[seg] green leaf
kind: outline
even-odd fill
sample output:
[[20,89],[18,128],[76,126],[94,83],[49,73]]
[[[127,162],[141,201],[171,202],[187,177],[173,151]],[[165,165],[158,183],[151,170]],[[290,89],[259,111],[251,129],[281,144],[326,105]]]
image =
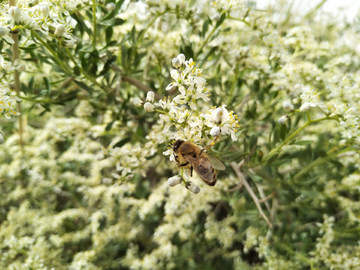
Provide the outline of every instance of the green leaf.
[[220,18],[219,21],[218,20],[215,26],[216,28],[220,26],[224,21],[226,17],[226,13],[223,13]]
[[113,27],[107,27],[105,31],[105,39],[107,44],[110,42],[113,35]]
[[293,144],[295,145],[307,145],[312,143],[314,141],[310,140],[305,140],[301,141],[298,141]]
[[112,121],[108,124],[107,125],[105,129],[106,131],[110,131],[115,121],[114,119],[113,121]]
[[80,76],[81,72],[81,70],[79,66],[75,66],[74,69],[74,73],[76,76]]
[[250,147],[249,150],[251,151],[254,146],[256,145],[257,141],[257,136],[253,135],[250,137],[249,143]]
[[107,61],[104,66],[103,70],[100,72],[99,76],[103,76],[104,75],[109,71],[111,67],[115,62],[117,58],[115,55],[113,56],[109,59]]
[[120,148],[121,147],[127,143],[131,141],[131,137],[127,137],[121,140],[115,144],[114,144],[113,148],[118,147]]
[[73,81],[82,89],[90,93],[94,91],[93,90],[91,87],[89,87],[82,82],[75,80]]
[[281,140],[284,141],[286,137],[287,133],[287,126],[285,124],[281,124],[280,127],[279,135]]
[[204,20],[206,21],[204,22],[201,34],[202,37],[204,38],[208,29],[209,25],[209,21],[208,20]]
[[190,47],[192,46],[186,45],[184,49],[185,54],[187,59],[194,58],[194,52],[192,48]]
[[267,166],[268,166],[274,162],[275,162],[279,155],[279,153],[275,153],[273,154],[268,158],[267,159],[264,165]]
[[116,3],[116,8],[112,11],[106,16],[104,18],[102,21],[104,21],[112,19],[118,14],[121,7],[124,1],[125,0],[121,0]]
[[78,93],[81,91],[77,90],[74,90],[72,91],[71,91],[68,93],[60,97],[60,98],[62,102],[67,101],[68,101],[72,100],[76,98]]

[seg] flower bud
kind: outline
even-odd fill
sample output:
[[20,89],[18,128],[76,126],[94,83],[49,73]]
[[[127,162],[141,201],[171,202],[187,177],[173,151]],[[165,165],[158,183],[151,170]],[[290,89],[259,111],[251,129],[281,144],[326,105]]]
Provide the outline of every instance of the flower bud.
[[287,111],[289,111],[289,112],[294,110],[294,106],[288,101],[284,101],[283,104],[284,109]]
[[220,135],[221,129],[217,126],[215,126],[211,129],[210,134],[212,137],[216,137]]
[[155,108],[156,107],[152,104],[148,102],[147,101],[144,105],[144,109],[148,112],[153,112]]
[[102,180],[103,184],[108,185],[112,184],[113,180],[114,179],[108,178],[103,178]]
[[15,6],[13,6],[9,9],[9,13],[12,19],[15,23],[16,24],[20,24],[21,14],[21,10],[17,7]]
[[43,4],[40,8],[40,10],[44,17],[48,17],[50,14],[48,6],[44,5]]
[[57,37],[61,37],[65,32],[65,26],[63,25],[58,25],[55,30],[54,35]]
[[288,115],[285,115],[283,116],[278,119],[278,123],[281,124],[285,124],[289,118]]
[[179,68],[181,65],[181,61],[177,58],[173,58],[172,60],[172,64],[174,68]]
[[198,22],[200,21],[200,18],[197,14],[193,16],[193,22],[197,23]]
[[169,183],[167,184],[171,187],[173,187],[181,183],[182,182],[182,178],[178,175],[175,176],[171,177],[170,177],[167,182]]
[[177,57],[177,59],[179,59],[181,63],[181,65],[184,65],[185,63],[186,58],[184,54],[179,54]]
[[155,95],[153,91],[149,91],[147,94],[146,101],[151,102],[153,102],[155,97]]
[[136,97],[133,101],[133,104],[137,107],[142,107],[144,103],[143,102],[141,99]]
[[299,108],[300,112],[305,112],[309,110],[311,106],[309,102],[305,102],[300,108],[300,110]]
[[302,88],[302,84],[297,84],[294,86],[294,90],[297,91],[301,90]]
[[196,185],[190,181],[186,182],[186,188],[190,191],[195,194],[198,194],[200,192],[200,188]]
[[221,16],[219,15],[221,14],[217,13],[216,14],[212,16],[212,20],[217,21],[219,21]]
[[109,12],[113,11],[114,9],[115,11],[116,5],[115,3],[108,3],[105,7],[105,9]]
[[212,112],[212,116],[213,120],[216,124],[221,124],[222,120],[223,111],[221,107],[218,108],[217,108]]
[[23,64],[18,64],[20,65],[16,66],[16,70],[19,72],[25,71],[26,70],[26,66]]
[[3,144],[4,143],[4,139],[3,134],[4,133],[0,132],[0,144]]
[[76,47],[76,43],[74,41],[70,40],[65,40],[64,45],[64,46],[68,48],[72,48]]
[[0,26],[0,37],[2,37],[9,34],[10,33],[10,29],[8,27]]

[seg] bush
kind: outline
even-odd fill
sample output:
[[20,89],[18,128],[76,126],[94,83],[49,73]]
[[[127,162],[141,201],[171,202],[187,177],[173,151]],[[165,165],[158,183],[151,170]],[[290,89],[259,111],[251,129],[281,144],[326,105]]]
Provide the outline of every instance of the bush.
[[[320,16],[316,9],[303,16],[281,2],[268,11],[258,10],[252,2],[216,1],[210,5],[203,1],[86,1],[10,0],[10,7],[3,0],[1,7],[0,45],[1,51],[0,132],[0,269],[333,269],[356,269],[360,267],[359,140],[359,80],[360,52],[358,48],[359,21],[342,23],[329,16]],[[187,150],[180,140],[192,143]],[[213,168],[218,169],[214,178]]]

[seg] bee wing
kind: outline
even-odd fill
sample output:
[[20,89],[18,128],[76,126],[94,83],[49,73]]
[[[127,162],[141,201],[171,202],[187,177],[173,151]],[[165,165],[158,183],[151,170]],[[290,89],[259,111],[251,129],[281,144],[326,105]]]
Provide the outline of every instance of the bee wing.
[[225,165],[219,160],[213,156],[208,153],[204,153],[202,154],[209,158],[211,162],[216,170],[225,170]]
[[189,162],[200,178],[207,184],[211,186],[215,185],[217,179],[216,174],[214,170],[214,168],[210,160],[206,156],[195,158],[191,156],[187,155],[183,155],[185,159]]

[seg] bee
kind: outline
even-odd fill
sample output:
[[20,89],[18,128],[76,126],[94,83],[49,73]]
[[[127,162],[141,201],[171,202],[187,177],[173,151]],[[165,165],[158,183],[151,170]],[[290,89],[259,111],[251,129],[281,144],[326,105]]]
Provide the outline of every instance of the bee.
[[214,145],[216,140],[211,144],[202,149],[201,149],[195,144],[189,141],[178,140],[173,143],[173,150],[176,162],[178,167],[190,169],[190,175],[192,178],[193,169],[197,172],[198,176],[207,184],[211,186],[215,185],[217,178],[215,168],[221,170],[225,169],[225,165],[215,158],[204,152],[208,149]]

